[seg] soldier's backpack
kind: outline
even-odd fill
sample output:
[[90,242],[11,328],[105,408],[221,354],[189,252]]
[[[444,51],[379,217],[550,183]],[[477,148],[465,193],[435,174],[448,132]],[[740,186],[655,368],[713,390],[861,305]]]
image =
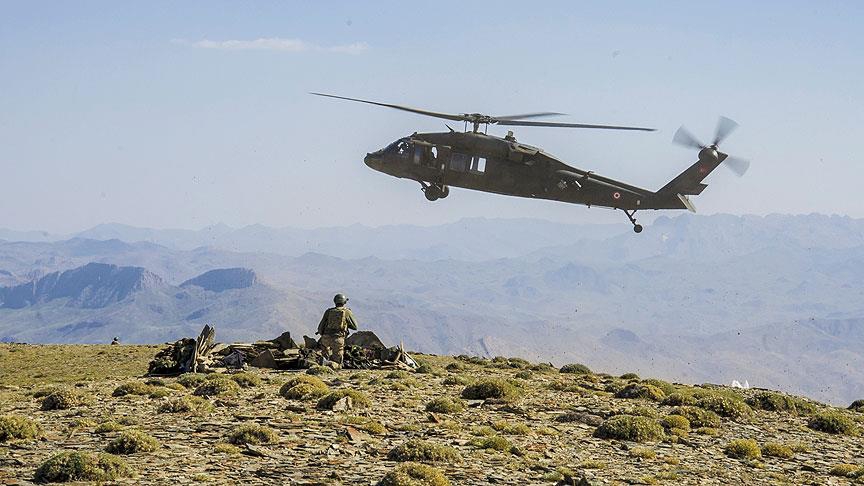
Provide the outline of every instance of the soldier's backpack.
[[341,307],[337,307],[329,310],[328,309],[326,321],[322,334],[329,335],[345,335],[347,331],[347,313],[345,308]]

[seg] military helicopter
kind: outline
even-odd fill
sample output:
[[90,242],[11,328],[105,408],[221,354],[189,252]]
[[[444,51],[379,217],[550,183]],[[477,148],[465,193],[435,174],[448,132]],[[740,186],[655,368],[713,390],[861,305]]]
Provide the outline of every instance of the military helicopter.
[[310,94],[375,105],[457,122],[464,122],[464,131],[456,131],[447,124],[448,132],[436,133],[415,133],[394,142],[382,149],[367,154],[364,161],[367,166],[382,173],[419,182],[427,200],[434,201],[448,197],[450,186],[504,195],[550,200],[623,210],[637,234],[644,230],[634,217],[638,210],[685,209],[695,212],[695,207],[687,196],[699,194],[708,186],[702,182],[721,162],[741,177],[749,167],[749,161],[731,157],[719,151],[718,146],[739,125],[731,119],[720,117],[714,139],[707,145],[701,143],[682,126],[675,134],[672,142],[698,150],[698,161],[657,191],[651,191],[571,166],[538,148],[518,142],[510,130],[504,138],[486,134],[489,125],[576,128],[639,131],[657,131],[651,128],[538,121],[528,120],[563,115],[554,111],[504,116],[492,116],[476,113],[452,114],[436,112],[398,105],[321,93]]

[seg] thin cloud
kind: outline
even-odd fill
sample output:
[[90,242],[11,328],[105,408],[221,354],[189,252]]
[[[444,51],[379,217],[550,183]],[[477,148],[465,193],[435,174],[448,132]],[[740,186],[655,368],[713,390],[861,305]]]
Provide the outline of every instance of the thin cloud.
[[195,41],[190,41],[179,39],[172,40],[174,43],[188,45],[196,48],[226,50],[263,50],[289,52],[312,52],[310,51],[358,54],[369,50],[368,44],[361,42],[343,45],[323,46],[297,39],[277,38],[259,38],[252,40],[223,40],[217,41],[206,39]]

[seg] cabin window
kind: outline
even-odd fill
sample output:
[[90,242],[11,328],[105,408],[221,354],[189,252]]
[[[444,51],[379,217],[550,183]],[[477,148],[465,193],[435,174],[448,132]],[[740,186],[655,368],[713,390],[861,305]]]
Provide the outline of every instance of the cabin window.
[[424,158],[423,155],[424,155],[424,151],[423,147],[419,146],[416,146],[414,150],[413,161],[414,164],[420,165]]
[[471,172],[473,173],[480,174],[485,173],[487,160],[485,157],[473,157],[471,163]]
[[464,172],[468,169],[468,165],[469,157],[464,154],[454,152],[451,154],[450,163],[450,169],[456,171]]

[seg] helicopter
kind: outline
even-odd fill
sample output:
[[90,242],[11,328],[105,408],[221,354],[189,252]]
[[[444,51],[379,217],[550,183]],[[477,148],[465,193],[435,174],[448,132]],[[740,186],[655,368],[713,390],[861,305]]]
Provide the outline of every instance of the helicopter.
[[434,201],[449,197],[450,186],[503,195],[549,200],[623,210],[637,234],[644,230],[634,217],[639,210],[696,210],[688,196],[699,195],[708,186],[702,181],[722,163],[740,177],[749,169],[749,161],[732,157],[720,151],[718,146],[739,124],[725,116],[719,118],[714,138],[710,144],[703,144],[682,126],[674,133],[673,142],[698,151],[698,160],[657,191],[651,191],[571,166],[539,148],[518,142],[511,130],[502,138],[486,134],[489,125],[576,128],[652,132],[654,128],[541,121],[535,119],[563,115],[556,112],[542,112],[503,116],[493,116],[477,113],[452,114],[436,112],[399,105],[313,92],[313,95],[374,105],[452,121],[464,123],[464,131],[456,131],[447,124],[448,132],[434,133],[414,133],[366,155],[364,162],[368,167],[385,174],[418,182],[427,200]]

